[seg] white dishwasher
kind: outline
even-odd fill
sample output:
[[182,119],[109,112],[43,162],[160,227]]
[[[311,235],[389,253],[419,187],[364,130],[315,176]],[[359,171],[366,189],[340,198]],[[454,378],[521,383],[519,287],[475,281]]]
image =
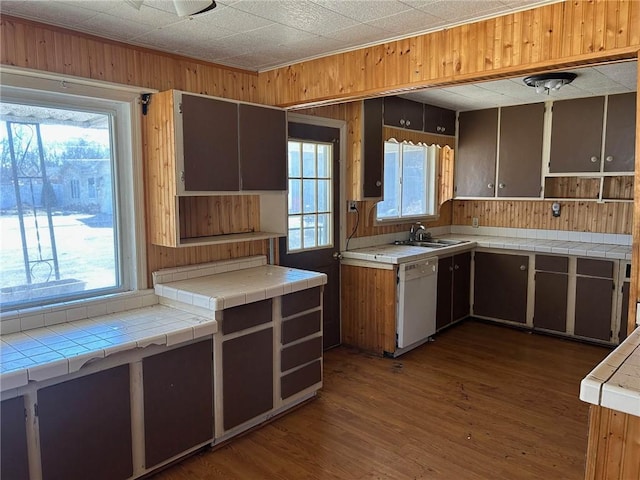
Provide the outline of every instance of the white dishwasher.
[[426,342],[430,336],[434,334],[436,329],[437,270],[438,257],[430,257],[428,259],[400,264],[398,276],[397,327],[397,348],[393,356],[399,355]]

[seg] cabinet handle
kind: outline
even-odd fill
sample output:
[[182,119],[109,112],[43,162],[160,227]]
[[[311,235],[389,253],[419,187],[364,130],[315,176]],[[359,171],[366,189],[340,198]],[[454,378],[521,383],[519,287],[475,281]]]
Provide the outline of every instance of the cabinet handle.
[[184,184],[185,178],[185,173],[183,169],[180,174],[180,178],[181,182],[183,182]]
[[406,122],[405,122],[407,127],[410,126],[411,123],[410,120],[406,120]]
[[401,126],[404,126],[405,125],[405,121],[404,119],[400,119],[400,122],[399,122]]
[[443,134],[446,130],[446,127],[440,127],[440,130]]
[[487,186],[487,188],[492,189],[494,188],[494,184],[493,183],[489,183]]
[[596,163],[598,161],[598,157],[594,156],[593,155],[590,159],[591,163]]
[[506,186],[506,184],[504,183],[499,183],[498,187],[501,189],[505,188]]
[[526,266],[524,265],[522,265],[519,267],[521,271],[525,271],[526,270]]
[[459,265],[456,264],[454,267],[455,270],[458,270],[459,269]]
[[377,187],[381,187],[382,186],[382,182],[379,180],[375,182],[375,184]]
[[453,267],[451,266],[448,267],[450,272],[454,271],[453,270]]
[[613,156],[610,155],[605,158],[606,162],[610,162],[609,163],[613,161],[614,160]]

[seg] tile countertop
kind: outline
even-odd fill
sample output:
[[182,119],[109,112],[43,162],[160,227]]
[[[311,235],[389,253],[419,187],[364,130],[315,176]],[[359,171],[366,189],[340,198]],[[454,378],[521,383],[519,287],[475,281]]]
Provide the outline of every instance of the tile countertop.
[[496,236],[476,235],[451,234],[435,237],[454,240],[461,240],[469,243],[439,248],[430,248],[401,245],[387,244],[341,252],[346,264],[351,260],[392,264],[397,264],[434,256],[446,256],[476,247],[497,249],[520,250],[539,253],[548,253],[562,255],[569,255],[626,260],[631,260],[631,246],[557,240],[521,238]]
[[30,381],[41,381],[75,372],[90,360],[103,358],[117,352],[145,347],[152,344],[169,346],[212,334],[217,331],[217,322],[211,318],[207,318],[173,308],[161,305],[147,307],[71,322],[48,326],[6,335],[0,336],[0,391],[24,386]]
[[586,402],[640,417],[640,329],[636,329],[612,352],[581,381],[580,399]]
[[[0,336],[0,391],[21,387],[32,381],[41,381],[76,372],[90,360],[104,358],[117,352],[142,348],[152,344],[170,346],[217,333],[218,325],[215,319],[214,311],[327,284],[326,274],[264,264],[267,260],[262,255],[236,260],[222,261],[161,271],[153,278],[174,279],[182,275],[191,275],[195,278],[155,284],[157,294],[170,300],[172,306],[157,305],[70,322],[53,325]],[[188,311],[191,306],[200,307],[195,313]]]
[[264,265],[256,267],[175,281],[155,284],[155,290],[161,302],[165,299],[179,302],[213,311],[217,311],[261,300],[272,298],[305,289],[326,284],[327,280],[326,274],[272,265]]

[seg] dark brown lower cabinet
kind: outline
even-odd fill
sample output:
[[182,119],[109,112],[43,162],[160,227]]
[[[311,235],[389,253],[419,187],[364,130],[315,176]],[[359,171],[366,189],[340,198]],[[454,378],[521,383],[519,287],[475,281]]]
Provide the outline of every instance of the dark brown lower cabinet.
[[473,311],[475,315],[521,323],[526,323],[528,275],[528,256],[479,252],[475,252],[474,297]]
[[5,400],[0,403],[0,478],[10,480],[28,480],[29,474],[26,429],[26,417],[24,399],[23,395],[12,399]]
[[564,274],[548,272],[536,272],[535,279],[535,291],[534,314],[533,323],[535,328],[540,328],[562,332],[566,331],[567,300],[568,292],[568,276]]
[[610,341],[612,337],[612,309],[614,294],[614,284],[613,280],[614,270],[614,265],[612,261],[587,258],[578,258],[576,266],[576,297],[574,333],[579,336],[606,341]]
[[436,314],[436,328],[441,329],[452,323],[468,316],[470,312],[470,287],[471,253],[467,252],[438,260],[438,267],[437,303]]
[[565,257],[548,255],[535,255],[535,293],[533,327],[561,332],[566,332],[567,323],[569,258]]
[[223,419],[224,429],[228,430],[272,409],[273,405],[273,366],[274,360],[273,353],[273,329],[272,327],[222,342],[223,399]]
[[40,389],[37,394],[42,471],[44,480],[116,480],[129,478],[133,474],[130,402],[130,382],[129,365],[123,365]]
[[144,358],[142,362],[143,368],[145,453],[145,467],[150,468],[172,457],[213,439],[213,339],[207,339],[196,343]]
[[613,280],[604,278],[578,277],[576,280],[576,295],[575,322],[574,333],[580,336],[607,341],[611,339],[611,313],[613,298]]

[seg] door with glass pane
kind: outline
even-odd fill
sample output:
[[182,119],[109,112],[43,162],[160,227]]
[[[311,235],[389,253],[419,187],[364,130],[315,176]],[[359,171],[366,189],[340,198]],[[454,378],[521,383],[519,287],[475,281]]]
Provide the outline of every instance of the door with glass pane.
[[339,150],[340,130],[336,128],[290,122],[288,126],[289,135],[288,152],[288,236],[280,240],[280,264],[325,273],[328,277],[328,282],[324,289],[323,301],[324,309],[323,325],[324,349],[340,344],[339,273],[339,261],[333,258],[333,253],[339,250]]

